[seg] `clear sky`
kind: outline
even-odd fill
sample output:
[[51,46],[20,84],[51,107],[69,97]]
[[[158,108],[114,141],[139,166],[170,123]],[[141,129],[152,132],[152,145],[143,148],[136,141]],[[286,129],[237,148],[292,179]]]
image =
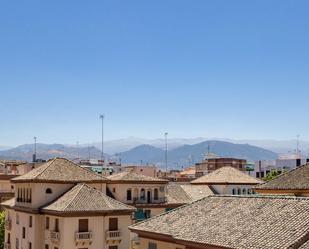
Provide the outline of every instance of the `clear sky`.
[[309,99],[309,1],[305,0],[223,0],[190,0],[122,1],[114,0],[18,1],[2,0],[0,7],[0,145],[15,145],[32,142],[35,134],[40,142],[85,143],[100,140],[100,129],[99,112],[106,113],[106,139],[114,139],[132,136],[148,138],[159,138],[167,130],[171,137],[214,137],[262,139],[291,139],[298,134],[309,141],[308,115]]

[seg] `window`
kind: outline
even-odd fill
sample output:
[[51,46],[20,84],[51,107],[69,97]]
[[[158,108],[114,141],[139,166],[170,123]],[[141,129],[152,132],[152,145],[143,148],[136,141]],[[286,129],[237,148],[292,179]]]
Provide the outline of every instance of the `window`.
[[140,199],[143,200],[145,200],[145,189],[141,189],[140,195]]
[[31,229],[32,225],[32,216],[29,216],[29,226]]
[[52,190],[49,188],[46,189],[46,194],[52,194]]
[[16,249],[19,249],[19,240],[20,239],[16,238]]
[[251,189],[248,189],[247,191],[248,195],[251,195]]
[[80,234],[82,232],[86,232],[90,231],[88,229],[88,219],[79,219],[79,230]]
[[118,229],[118,218],[109,218],[109,231],[117,231]]
[[45,229],[48,230],[49,230],[50,224],[50,218],[48,217],[46,217],[45,222]]
[[29,242],[28,247],[28,249],[32,249],[32,244],[33,243]]
[[148,249],[157,249],[157,244],[152,242],[149,242],[148,245]]
[[57,217],[55,220],[55,225],[54,230],[55,232],[59,232],[59,220]]
[[241,190],[242,189],[238,188],[237,193],[239,195],[241,195]]
[[118,249],[118,246],[109,246],[109,248],[107,249]]
[[234,187],[232,190],[232,194],[235,195],[236,195],[236,189]]
[[116,191],[115,187],[114,189],[113,187],[113,193],[117,192]]
[[154,189],[154,200],[158,200],[159,199],[158,194],[158,189]]
[[11,236],[10,238],[10,233],[8,233],[7,242],[8,243],[10,244],[11,242],[11,238],[10,240]]
[[127,191],[127,200],[130,201],[132,200],[132,191],[133,190],[129,189]]
[[16,224],[19,224],[19,214],[17,212],[16,217]]
[[243,189],[243,195],[246,195],[247,192],[246,189]]
[[22,227],[22,238],[25,239],[26,235],[26,231],[25,227]]
[[47,244],[45,244],[45,249],[49,249],[49,245]]

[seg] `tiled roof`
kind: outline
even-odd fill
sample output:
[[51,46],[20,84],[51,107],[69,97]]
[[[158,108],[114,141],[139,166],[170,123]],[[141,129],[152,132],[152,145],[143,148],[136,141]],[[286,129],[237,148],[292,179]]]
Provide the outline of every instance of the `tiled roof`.
[[1,203],[1,206],[7,207],[11,207],[15,206],[15,198],[11,198],[11,199],[5,201]]
[[309,190],[309,164],[306,164],[290,171],[282,174],[271,180],[263,184],[254,187],[258,190],[259,189],[280,190]]
[[166,193],[167,203],[172,204],[184,204],[192,202],[201,199],[210,195],[214,194],[210,188],[206,185],[190,185],[172,184],[168,184],[166,188]]
[[163,179],[146,176],[145,175],[136,173],[132,171],[125,171],[106,177],[109,179],[113,181],[130,182],[135,182],[133,181],[142,182],[160,182],[164,183],[169,181],[166,180],[163,180]]
[[32,170],[30,172],[18,177],[12,179],[12,182],[64,182],[68,183],[91,182],[107,182],[107,179],[89,170],[83,168],[78,165],[67,159],[61,158],[55,158],[45,163],[39,167]]
[[137,223],[129,228],[134,232],[146,232],[148,237],[152,234],[159,235],[181,244],[187,242],[220,247],[244,249],[272,249],[297,248],[308,240],[309,230],[309,198],[268,197],[270,196],[259,197],[239,196],[211,196],[173,210],[169,212],[152,218],[143,222]]
[[309,239],[308,241],[304,243],[304,244],[299,247],[299,249],[309,249]]
[[232,167],[223,167],[216,170],[191,182],[193,184],[213,184],[211,185],[220,184],[258,184],[262,183],[262,181],[253,177],[249,176],[249,175],[244,173],[239,170]]
[[50,204],[41,209],[42,212],[70,213],[89,212],[99,213],[103,212],[116,211],[130,211],[134,212],[135,208],[124,204],[116,200],[109,197],[102,192],[89,186],[85,184],[78,184],[70,190]]

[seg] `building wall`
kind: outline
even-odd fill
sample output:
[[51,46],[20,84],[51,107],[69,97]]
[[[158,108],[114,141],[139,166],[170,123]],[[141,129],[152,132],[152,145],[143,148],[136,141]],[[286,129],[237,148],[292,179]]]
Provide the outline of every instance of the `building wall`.
[[153,243],[157,245],[157,249],[185,249],[186,247],[182,245],[171,243],[155,240],[148,239],[144,238],[140,238],[140,249],[148,249],[149,247],[149,243]]
[[[220,194],[235,195],[239,195],[239,189],[240,191],[240,195],[243,195],[250,194],[253,192],[252,189],[255,185],[211,185],[211,186],[216,192],[216,193]],[[234,193],[233,191],[234,189]]]
[[[132,204],[138,202],[147,203],[147,191],[151,191],[151,203],[164,203],[165,201],[165,189],[166,183],[160,184],[143,184],[139,183],[133,184],[114,184],[112,183],[107,185],[109,189],[117,200],[127,204]],[[129,190],[129,188],[132,192],[132,196],[131,200],[127,200],[127,190]],[[141,198],[142,189],[146,190],[145,191],[145,201],[142,201]],[[158,191],[158,200],[154,200],[154,192],[156,188]]]
[[[42,215],[38,215],[15,211],[11,209],[6,209],[5,211],[6,215],[6,219],[11,220],[11,230],[5,230],[5,242],[8,242],[8,235],[10,232],[10,240],[11,248],[17,248],[17,243],[16,238],[19,242],[19,249],[23,248],[25,249],[29,248],[29,241],[32,245],[32,249],[39,249],[43,248],[43,220]],[[29,220],[32,215],[32,227],[30,227]],[[22,235],[23,231],[23,226],[25,229],[25,239]]]

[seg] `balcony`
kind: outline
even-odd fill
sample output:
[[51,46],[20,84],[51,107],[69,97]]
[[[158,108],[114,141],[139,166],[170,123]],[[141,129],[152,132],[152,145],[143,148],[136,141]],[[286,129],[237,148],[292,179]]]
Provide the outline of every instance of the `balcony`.
[[60,233],[59,232],[51,231],[50,232],[50,238],[52,242],[57,243],[60,241]]
[[10,229],[11,231],[12,225],[12,221],[10,220],[5,220],[5,229],[9,231]]
[[77,232],[75,235],[75,241],[78,242],[91,242],[92,240],[92,232]]
[[107,231],[106,234],[106,240],[119,240],[121,237],[121,233],[118,229],[117,231]]
[[4,249],[11,249],[11,243],[7,242],[5,242],[4,245]]

